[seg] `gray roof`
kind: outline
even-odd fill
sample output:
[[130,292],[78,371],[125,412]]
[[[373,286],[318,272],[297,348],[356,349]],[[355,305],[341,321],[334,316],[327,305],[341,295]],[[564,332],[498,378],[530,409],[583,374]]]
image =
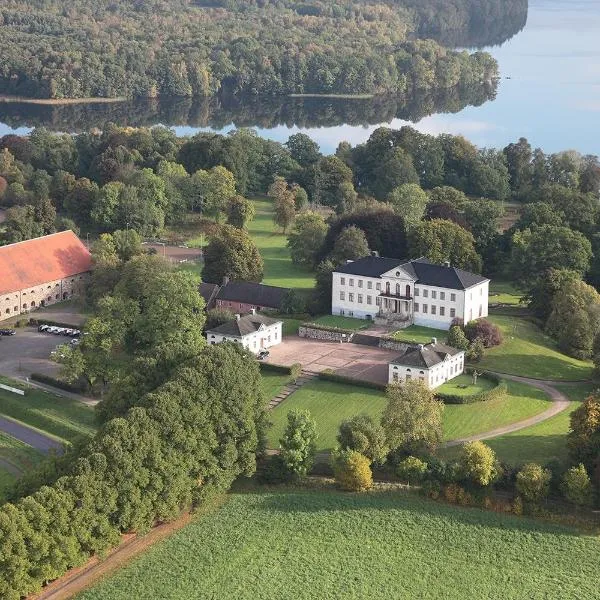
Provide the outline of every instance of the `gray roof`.
[[427,285],[449,289],[463,290],[489,280],[484,277],[455,267],[436,264],[425,258],[421,258],[408,261],[397,259],[369,256],[351,262],[336,268],[334,272],[370,277],[380,277],[384,273],[396,268],[404,271],[415,280],[417,284]]
[[276,309],[280,308],[282,301],[290,289],[258,283],[242,281],[229,281],[221,287],[216,297],[218,299],[238,302]]
[[208,307],[209,309],[219,289],[219,286],[215,284],[201,282],[199,286],[199,291],[200,295],[204,298],[207,309]]
[[241,317],[218,326],[206,332],[207,334],[216,333],[223,335],[227,335],[235,337],[242,337],[256,332],[260,329],[261,325],[268,326],[282,321],[259,314],[248,314]]
[[441,363],[449,356],[454,356],[463,351],[442,343],[436,342],[423,345],[407,345],[404,353],[392,360],[390,364],[396,364],[401,366],[414,367],[428,369]]

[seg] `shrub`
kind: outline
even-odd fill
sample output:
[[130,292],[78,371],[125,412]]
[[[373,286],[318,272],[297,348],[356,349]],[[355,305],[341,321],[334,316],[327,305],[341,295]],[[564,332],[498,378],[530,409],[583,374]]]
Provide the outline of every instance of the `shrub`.
[[485,347],[483,342],[481,339],[477,338],[470,344],[467,350],[466,355],[467,360],[474,362],[480,362],[484,355],[485,351]]
[[281,456],[287,468],[291,474],[297,477],[306,476],[312,467],[316,451],[316,442],[317,436],[316,429],[316,425],[308,410],[293,410],[288,413],[288,423],[284,432],[283,436],[280,440],[281,448]]
[[455,348],[462,350],[467,350],[469,345],[469,341],[460,327],[456,326],[452,326],[449,331],[447,341],[448,345]]
[[546,497],[549,491],[549,487],[551,479],[551,472],[538,464],[534,463],[528,463],[517,473],[516,480],[516,488],[520,495],[528,502],[537,503]]
[[444,497],[447,501],[454,504],[458,504],[464,506],[471,504],[473,500],[471,495],[463,488],[459,485],[455,483],[452,483],[444,487],[443,491]]
[[344,421],[341,423],[337,439],[341,449],[353,450],[362,454],[377,464],[383,464],[387,456],[389,449],[386,443],[385,434],[382,426],[374,421],[369,415],[361,414]]
[[81,394],[88,391],[87,385],[83,382],[70,383],[41,373],[33,373],[29,376],[32,380],[52,386],[72,393]]
[[464,326],[464,332],[467,339],[471,342],[473,342],[478,339],[482,341],[485,348],[496,346],[502,343],[502,335],[500,330],[497,326],[486,319],[482,318],[472,321],[471,321]]
[[495,480],[498,475],[498,470],[496,458],[494,451],[488,446],[480,441],[473,441],[463,445],[460,458],[460,463],[463,474],[468,480],[477,485],[482,486],[488,486]]
[[319,379],[339,383],[371,389],[375,389],[380,391],[384,391],[387,389],[387,385],[366,380],[360,380],[337,374],[328,369],[318,374]]
[[279,484],[289,482],[292,478],[291,473],[282,457],[278,453],[269,457],[266,461],[263,468],[259,474],[259,479],[262,483],[271,484]]
[[523,504],[522,500],[520,496],[517,496],[513,502],[512,507],[512,511],[515,515],[519,515],[519,516],[523,514]]
[[562,488],[565,497],[574,504],[580,506],[588,506],[592,504],[593,500],[593,487],[584,465],[581,462],[579,465],[571,467],[566,473],[563,479]]
[[340,488],[347,491],[361,492],[370,489],[373,484],[372,472],[370,467],[371,461],[365,456],[353,450],[340,450],[332,454],[332,466],[334,473],[335,479]]
[[402,481],[406,481],[409,485],[419,483],[424,479],[428,470],[428,465],[425,461],[413,456],[409,456],[399,463],[396,468],[396,474]]
[[302,372],[302,364],[300,363],[295,363],[290,366],[289,371],[291,378],[294,382],[295,383],[296,381],[300,376]]

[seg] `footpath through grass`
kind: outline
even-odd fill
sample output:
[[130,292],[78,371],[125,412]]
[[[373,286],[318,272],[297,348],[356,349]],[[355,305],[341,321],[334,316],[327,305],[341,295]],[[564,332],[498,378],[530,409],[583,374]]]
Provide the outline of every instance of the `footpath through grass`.
[[[387,402],[385,394],[381,391],[349,385],[324,381],[313,381],[303,386],[283,402],[270,413],[270,418],[273,424],[268,434],[269,447],[278,448],[280,439],[287,423],[287,413],[294,409],[308,409],[316,422],[318,435],[317,446],[319,451],[331,450],[335,445],[339,426],[343,420],[362,413],[368,414],[376,420],[380,419]],[[504,398],[471,404],[455,405],[446,405],[443,414],[443,431],[445,441],[468,436],[487,431],[522,420],[542,412],[550,406],[550,402],[544,392],[520,383],[508,382],[509,394]]]
[[8,416],[32,427],[66,441],[71,442],[80,435],[89,435],[94,433],[96,429],[93,409],[76,400],[58,396],[33,388],[28,388],[24,397],[0,389],[0,414]]
[[287,236],[273,223],[273,204],[271,200],[261,198],[253,199],[256,210],[256,215],[253,221],[249,223],[248,228],[249,233],[257,246],[264,261],[264,267],[265,273],[263,283],[276,286],[305,289],[314,287],[314,273],[293,264],[287,246]]
[[567,600],[598,598],[598,562],[600,539],[565,528],[514,516],[450,506],[403,492],[379,492],[359,495],[327,491],[284,490],[232,494],[221,508],[201,517],[156,546],[103,582],[78,596],[79,600],[128,600],[132,598],[167,598],[174,600],[197,598],[275,599],[356,598],[382,599],[403,598],[462,600],[552,598]]
[[554,341],[532,322],[521,317],[501,315],[489,315],[489,320],[499,326],[505,339],[500,346],[487,350],[482,361],[476,365],[478,369],[482,369],[540,379],[570,381],[585,380],[590,378],[592,370],[592,363],[567,356],[559,351]]

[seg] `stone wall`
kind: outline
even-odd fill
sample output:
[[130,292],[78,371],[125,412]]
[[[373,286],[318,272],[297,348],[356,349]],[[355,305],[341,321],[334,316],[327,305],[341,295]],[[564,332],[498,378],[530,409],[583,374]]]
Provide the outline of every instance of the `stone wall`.
[[380,337],[379,340],[379,348],[393,350],[397,351],[401,353],[405,352],[409,346],[413,346],[416,344],[411,344],[390,338]]
[[352,339],[353,334],[340,331],[322,329],[310,327],[310,326],[303,325],[299,327],[298,334],[299,337],[327,341],[333,341],[337,342],[348,341]]

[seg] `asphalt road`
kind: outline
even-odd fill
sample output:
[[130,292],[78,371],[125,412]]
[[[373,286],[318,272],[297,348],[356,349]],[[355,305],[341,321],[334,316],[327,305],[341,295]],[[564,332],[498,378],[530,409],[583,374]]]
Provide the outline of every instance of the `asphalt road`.
[[63,444],[45,435],[30,428],[0,416],[0,430],[13,437],[25,443],[42,452],[47,453],[53,449],[61,451]]

